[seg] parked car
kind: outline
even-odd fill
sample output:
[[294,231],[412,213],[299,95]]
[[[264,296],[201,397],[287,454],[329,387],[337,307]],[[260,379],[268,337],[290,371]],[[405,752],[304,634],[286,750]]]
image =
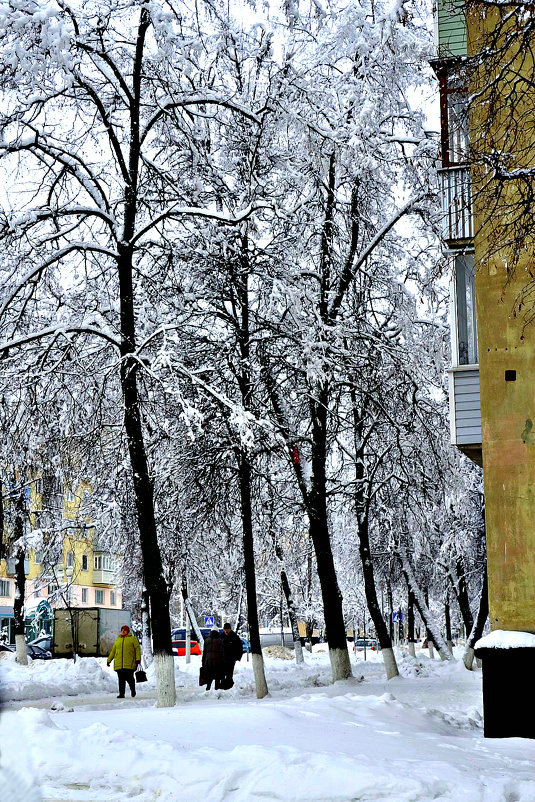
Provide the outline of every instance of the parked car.
[[[50,651],[44,649],[39,646],[32,644],[26,644],[27,652],[28,656],[30,656],[32,660],[39,659],[51,659],[52,656]],[[15,646],[8,644],[4,643],[0,643],[0,651],[16,652]]]
[[[172,649],[173,655],[178,656],[185,656],[186,652],[186,639],[182,639],[178,640],[172,640]],[[201,655],[202,653],[198,642],[194,640],[191,640],[191,646],[190,653],[194,655]]]
[[52,653],[53,647],[53,635],[43,635],[29,642],[28,646],[29,645],[37,646],[46,651]]
[[363,648],[369,649],[373,651],[377,650],[377,640],[370,638],[357,638],[354,648],[355,651],[360,651],[365,649]]
[[44,649],[40,646],[35,643],[26,643],[26,650],[32,659],[33,660],[52,660],[52,652],[48,649]]

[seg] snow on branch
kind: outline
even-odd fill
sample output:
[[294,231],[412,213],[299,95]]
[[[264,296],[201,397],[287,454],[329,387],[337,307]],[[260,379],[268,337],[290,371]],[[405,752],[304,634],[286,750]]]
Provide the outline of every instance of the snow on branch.
[[23,287],[31,280],[48,267],[57,262],[69,254],[74,251],[91,252],[100,253],[111,257],[117,259],[119,254],[96,243],[74,242],[65,247],[54,252],[54,254],[27,272],[7,296],[0,308],[0,319],[6,310]]
[[79,326],[54,326],[43,329],[39,331],[29,333],[21,337],[0,343],[0,354],[5,355],[9,351],[13,349],[50,336],[56,337],[63,335],[67,337],[68,333],[87,334],[98,336],[118,348],[120,347],[119,341],[109,333],[91,325],[81,325]]
[[232,215],[197,207],[171,207],[157,216],[138,232],[134,234],[130,244],[134,244],[149,231],[161,222],[172,219],[180,218],[188,216],[201,217],[224,223],[233,226],[238,225],[250,217],[256,211],[264,209],[273,209],[272,204],[266,201],[258,201],[250,204],[236,215]]

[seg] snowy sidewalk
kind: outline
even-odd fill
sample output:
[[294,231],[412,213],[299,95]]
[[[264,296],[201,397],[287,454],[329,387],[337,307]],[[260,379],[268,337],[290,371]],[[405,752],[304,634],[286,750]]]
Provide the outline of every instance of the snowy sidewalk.
[[480,710],[480,672],[468,673],[459,662],[449,665],[423,658],[401,661],[404,676],[387,683],[380,661],[357,665],[359,678],[328,686],[328,656],[312,658],[304,669],[275,660],[266,661],[272,696],[259,702],[253,697],[250,666],[239,666],[236,688],[217,697],[194,686],[195,665],[179,674],[184,683],[191,677],[191,687],[181,687],[176,708],[155,709],[150,690],[134,700],[110,700],[99,694],[64,699],[74,712],[49,712],[33,707],[5,710],[0,726],[6,766],[23,757],[28,772],[39,778],[45,802],[164,802],[204,800],[208,802],[348,802],[355,800],[379,802],[535,802],[535,742],[520,739],[484,740]]

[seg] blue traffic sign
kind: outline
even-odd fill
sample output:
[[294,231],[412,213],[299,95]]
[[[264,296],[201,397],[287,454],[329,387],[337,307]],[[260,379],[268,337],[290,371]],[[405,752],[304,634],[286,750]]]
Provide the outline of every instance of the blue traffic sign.
[[392,616],[393,618],[393,622],[403,622],[404,617],[402,612],[393,612]]
[[205,627],[214,626],[214,618],[216,618],[212,615],[213,616],[204,616],[204,625]]

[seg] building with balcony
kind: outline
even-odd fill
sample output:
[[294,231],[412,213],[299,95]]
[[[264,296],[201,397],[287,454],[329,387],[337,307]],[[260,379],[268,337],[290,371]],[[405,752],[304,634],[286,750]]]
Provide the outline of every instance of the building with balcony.
[[[515,240],[513,208],[518,215],[518,197],[525,198],[526,182],[516,176],[535,169],[535,102],[525,103],[525,93],[533,92],[532,76],[535,66],[519,32],[533,9],[519,9],[519,17],[503,17],[499,8],[456,0],[438,0],[436,15],[437,58],[432,62],[439,84],[441,123],[441,170],[444,249],[451,263],[452,364],[450,370],[451,442],[483,468],[489,590],[490,629],[535,634],[535,434],[535,394],[534,390],[535,332],[517,306],[534,274],[535,249],[524,233]],[[535,649],[521,653],[514,649],[500,649],[500,687],[510,684],[516,696],[505,701],[492,696],[498,680],[495,657],[484,660],[484,693],[485,733],[493,736],[524,735],[535,738],[535,724],[527,722],[520,701],[528,696],[535,663]],[[505,153],[510,166],[505,180],[499,178],[494,163]],[[509,717],[496,711],[508,706],[519,707]],[[534,170],[529,186],[533,197]],[[510,123],[516,117],[523,125]]]
[[[49,542],[50,548],[32,549],[25,560],[25,617],[28,637],[37,636],[41,628],[47,631],[51,625],[48,611],[60,607],[101,607],[122,610],[122,595],[116,555],[107,550],[100,542],[95,525],[83,509],[83,503],[91,491],[90,485],[82,483],[76,489],[60,487],[55,480],[38,477],[28,482],[27,503],[30,529],[44,531],[43,543]],[[0,559],[0,627],[3,635],[10,643],[14,642],[13,623],[13,607],[16,589],[15,574],[15,558]],[[46,533],[59,528],[62,534],[51,537]]]

